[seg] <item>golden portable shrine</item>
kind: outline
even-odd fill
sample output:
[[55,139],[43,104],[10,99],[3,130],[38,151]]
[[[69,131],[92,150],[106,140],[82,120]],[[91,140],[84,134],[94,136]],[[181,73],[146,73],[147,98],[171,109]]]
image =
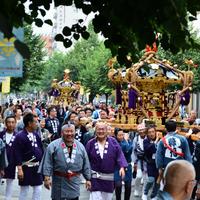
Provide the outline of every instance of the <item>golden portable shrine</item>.
[[[181,121],[179,114],[179,108],[188,105],[190,101],[190,92],[194,75],[192,71],[182,71],[180,70],[168,60],[160,60],[154,51],[149,51],[144,54],[140,60],[129,68],[123,68],[115,69],[114,66],[117,61],[113,58],[109,60],[108,65],[110,69],[107,76],[116,87],[116,103],[119,107],[116,119],[112,124],[113,126],[128,130],[135,130],[138,124],[145,120],[149,123],[154,123],[159,130],[163,130],[165,121],[174,118],[177,122]],[[172,89],[174,85],[180,85],[182,89],[178,90]],[[182,126],[187,127],[182,123],[178,123]]]
[[51,96],[51,104],[56,105],[62,103],[65,105],[65,106],[78,101],[80,90],[80,86],[81,88],[80,82],[72,82],[74,81],[70,80],[69,73],[70,75],[70,71],[69,69],[65,69],[64,72],[64,77],[62,81],[58,82],[58,80],[57,79],[53,79],[51,85],[51,91],[49,92],[49,96]]

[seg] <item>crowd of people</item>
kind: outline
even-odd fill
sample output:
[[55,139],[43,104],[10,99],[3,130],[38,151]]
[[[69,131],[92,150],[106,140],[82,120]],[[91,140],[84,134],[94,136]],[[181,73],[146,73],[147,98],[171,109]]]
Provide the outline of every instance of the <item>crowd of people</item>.
[[[177,134],[177,123],[171,119],[165,123],[166,133],[157,132],[155,126],[142,123],[137,126],[137,131],[126,132],[119,128],[115,128],[111,125],[115,118],[116,110],[111,106],[106,106],[105,102],[94,106],[90,103],[83,105],[76,104],[65,107],[61,104],[56,106],[48,105],[39,101],[31,103],[23,100],[15,105],[12,103],[1,108],[0,141],[0,177],[6,180],[5,200],[12,199],[13,183],[17,172],[18,183],[20,187],[19,200],[27,200],[28,191],[31,185],[33,189],[32,200],[41,200],[42,184],[48,189],[51,189],[51,198],[54,200],[78,200],[80,195],[80,183],[85,181],[86,189],[90,191],[90,200],[111,200],[114,192],[117,200],[121,200],[122,196],[122,188],[124,185],[124,200],[129,200],[131,196],[132,186],[134,180],[134,196],[137,197],[141,196],[142,200],[152,199],[165,200],[177,200],[200,199],[200,141],[193,141],[190,136],[192,132],[200,136],[200,129],[197,128],[189,130],[186,137]],[[187,119],[183,119],[190,124],[195,124],[197,119],[196,112],[192,111]],[[140,191],[141,184],[143,184],[142,194]]]

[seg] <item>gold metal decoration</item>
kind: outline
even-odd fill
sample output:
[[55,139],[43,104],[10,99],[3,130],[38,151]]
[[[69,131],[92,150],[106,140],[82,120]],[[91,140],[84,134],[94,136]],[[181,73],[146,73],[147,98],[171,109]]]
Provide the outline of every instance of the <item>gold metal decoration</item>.
[[53,78],[51,86],[51,90],[49,94],[51,97],[51,103],[55,105],[62,103],[66,106],[77,101],[79,96],[81,86],[80,82],[75,82],[71,81],[69,76],[70,72],[70,70],[69,69],[65,69],[64,72],[64,77],[62,81],[58,82],[58,80]]
[[[124,126],[128,129],[135,129],[136,125],[140,123],[145,119],[154,122],[157,126],[162,128],[165,121],[172,118],[180,121],[178,110],[180,105],[188,105],[190,96],[190,92],[194,75],[192,71],[182,71],[178,69],[176,65],[173,65],[170,61],[166,60],[160,60],[157,56],[155,51],[147,51],[137,63],[133,64],[130,68],[126,69],[122,68],[118,69],[114,69],[114,65],[117,59],[112,59],[108,61],[108,65],[110,69],[108,73],[108,77],[111,81],[118,89],[116,94],[116,98],[118,98],[119,110],[115,123],[116,124],[120,124]],[[180,90],[173,89],[169,90],[169,87],[177,84],[181,86]]]

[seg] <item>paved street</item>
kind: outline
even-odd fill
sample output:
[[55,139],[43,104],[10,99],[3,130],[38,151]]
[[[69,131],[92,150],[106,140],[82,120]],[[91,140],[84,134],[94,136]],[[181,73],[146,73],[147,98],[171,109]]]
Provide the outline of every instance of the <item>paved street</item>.
[[[81,193],[80,200],[88,200],[89,198],[89,192],[84,188],[84,184],[81,184]],[[19,189],[18,185],[17,180],[15,180],[14,185],[14,189],[13,196],[12,200],[18,200],[18,198],[17,198],[19,194]],[[43,188],[42,193],[42,200],[51,200],[50,195],[50,191],[46,190],[48,189]],[[0,185],[0,200],[4,200],[4,196],[3,196],[5,189],[5,183],[2,185]],[[133,196],[133,189],[132,192],[131,200],[139,200],[142,198],[137,198]],[[32,190],[30,187],[29,198],[26,200],[31,200]],[[114,197],[113,199],[115,199]]]

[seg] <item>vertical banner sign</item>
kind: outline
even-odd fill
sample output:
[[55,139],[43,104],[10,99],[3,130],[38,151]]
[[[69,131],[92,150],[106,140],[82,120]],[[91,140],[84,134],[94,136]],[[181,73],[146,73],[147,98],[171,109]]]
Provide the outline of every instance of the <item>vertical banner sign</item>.
[[3,94],[10,93],[10,77],[5,77],[7,78],[3,81],[2,82],[2,92]]
[[24,37],[24,32],[23,28],[15,28],[14,27],[13,32],[16,37],[17,38],[13,37],[8,40],[7,38],[4,38],[4,35],[1,31],[0,34],[0,76],[20,77],[22,77],[22,71],[23,61],[22,57],[19,53],[15,48],[14,46],[14,42],[16,39],[23,41]]

